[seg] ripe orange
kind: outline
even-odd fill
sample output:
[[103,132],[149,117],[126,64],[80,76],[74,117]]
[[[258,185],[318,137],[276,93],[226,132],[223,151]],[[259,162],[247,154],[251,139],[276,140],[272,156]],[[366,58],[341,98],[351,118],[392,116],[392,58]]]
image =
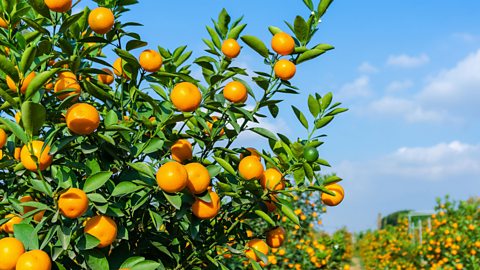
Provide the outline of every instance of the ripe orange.
[[182,190],[187,186],[188,176],[187,172],[183,165],[175,161],[171,161],[164,164],[158,169],[156,176],[157,183],[160,188],[164,191],[169,193],[173,193],[178,192]]
[[[45,210],[41,211],[40,211],[33,215],[33,219],[38,222],[40,222],[44,215],[45,211]],[[23,206],[23,213],[26,214],[37,209],[37,208],[30,206]],[[34,201],[32,197],[29,195],[28,195],[21,198],[20,197],[20,202],[27,202]]]
[[241,48],[237,41],[234,39],[227,39],[222,43],[221,50],[224,55],[229,58],[234,58],[238,56],[240,52]]
[[16,147],[14,151],[14,156],[15,160],[20,160],[21,147]]
[[247,90],[244,84],[238,81],[232,81],[225,86],[223,90],[223,92],[224,98],[233,103],[241,103],[245,102],[248,96]]
[[170,94],[170,97],[173,104],[177,109],[183,112],[191,112],[196,110],[199,106],[201,102],[202,96],[200,91],[197,86],[189,82],[183,82],[175,85]]
[[102,248],[110,245],[116,239],[117,233],[117,226],[114,220],[107,216],[102,215],[98,215],[91,218],[87,221],[85,225],[84,232],[96,237],[100,242],[97,247]]
[[281,59],[275,63],[274,68],[275,75],[279,78],[283,80],[289,80],[294,77],[294,76],[296,72],[296,68],[295,64],[290,61],[285,59]]
[[210,203],[205,202],[197,198],[196,199],[194,203],[192,205],[192,213],[197,217],[201,219],[210,219],[216,216],[218,213],[220,209],[220,199],[217,193],[209,189],[208,191],[211,199]]
[[113,13],[110,9],[102,7],[98,7],[91,11],[88,18],[88,23],[90,27],[94,32],[98,34],[103,34],[101,35],[108,33],[112,28],[114,24],[115,20],[114,14]]
[[52,263],[50,258],[48,254],[42,250],[32,250],[22,254],[18,259],[15,270],[50,270],[52,266]]
[[139,58],[139,62],[142,68],[147,71],[150,72],[156,72],[161,68],[163,61],[161,56],[157,51],[149,49],[150,50],[145,50],[140,54]]
[[[31,72],[23,79],[21,79],[19,84],[20,86],[20,92],[23,94],[25,94],[28,86],[29,84],[33,79],[36,75],[36,73],[35,72]],[[9,89],[13,91],[17,91],[17,86],[10,76],[7,75],[6,78],[6,82]]]
[[47,7],[51,10],[56,12],[60,12],[61,13],[66,12],[71,9],[72,5],[72,0],[45,0],[44,2]]
[[98,81],[104,84],[108,85],[113,83],[114,79],[112,70],[106,68],[101,69],[108,74],[98,74]]
[[62,78],[70,78],[76,80],[77,80],[77,77],[73,72],[69,71],[63,71],[58,74],[59,79]]
[[264,168],[262,164],[258,158],[254,156],[247,156],[241,160],[239,164],[238,169],[240,176],[246,180],[260,179],[262,177],[264,170]]
[[333,192],[335,195],[333,196],[326,193],[322,193],[321,197],[322,201],[325,205],[331,206],[335,206],[339,204],[343,201],[344,197],[344,189],[337,183],[333,183],[335,184],[330,184],[325,186],[325,188]]
[[68,218],[73,219],[77,218],[83,215],[88,209],[89,202],[88,198],[86,194],[83,190],[76,188],[69,188],[67,191],[61,194],[58,200],[58,206],[60,211],[62,215]]
[[[253,156],[257,157],[260,162],[261,158],[261,157],[257,150],[254,148],[249,147],[245,149],[250,153],[249,156]],[[241,153],[240,156],[240,160],[244,158],[246,153]]]
[[0,270],[14,270],[17,262],[19,258],[25,251],[23,244],[15,238],[11,237],[7,237],[0,239]]
[[17,124],[20,124],[21,118],[21,111],[17,111],[15,115],[15,120]]
[[68,109],[65,117],[67,125],[70,131],[77,134],[82,135],[88,135],[95,131],[98,127],[100,122],[100,117],[98,112],[96,108],[89,104],[85,103],[76,103]]
[[62,93],[57,95],[57,99],[63,100],[68,97],[76,95],[78,99],[78,96],[81,92],[81,88],[76,79],[74,79],[70,77],[60,77],[55,84],[54,88],[54,92],[57,93],[61,92],[65,90],[68,90],[68,92]]
[[206,191],[210,184],[211,178],[209,172],[206,167],[199,163],[195,162],[194,163],[190,163],[184,166],[187,172],[188,177],[187,178],[187,187],[191,193],[196,194],[200,194]]
[[123,77],[122,76],[126,79],[129,79],[128,75],[124,72],[123,67],[124,63],[122,58],[118,58],[114,61],[113,66],[113,70],[115,75],[119,77]]
[[191,143],[187,140],[185,139],[178,139],[171,147],[171,153],[172,159],[178,162],[183,163],[184,161],[192,159],[193,154],[192,153],[192,147]]
[[11,218],[6,223],[2,224],[0,231],[3,231],[7,233],[13,233],[14,231],[14,226],[15,224],[19,224],[23,219],[20,217],[14,214],[8,214],[4,217],[7,218]]
[[272,191],[280,190],[284,189],[285,185],[283,181],[283,177],[282,175],[277,169],[273,168],[267,168],[263,173],[260,179],[260,183],[263,188]]
[[287,55],[291,54],[294,50],[295,46],[295,42],[293,38],[288,34],[284,32],[282,32],[275,34],[272,38],[271,43],[272,49],[277,53],[281,55]]
[[[46,145],[44,150],[42,151],[43,146],[45,142],[36,140],[23,146],[20,154],[21,158],[21,162],[25,168],[31,171],[37,171],[37,162],[40,170],[45,170],[52,163],[53,157],[49,154],[50,146]],[[38,159],[35,161],[31,158],[32,153]]]
[[266,241],[269,247],[270,246],[272,248],[277,248],[281,246],[285,240],[286,236],[286,233],[283,227],[279,226],[271,230],[266,233]]
[[[210,134],[212,132],[213,124],[214,123],[218,121],[219,120],[217,116],[212,116],[211,119],[212,117],[212,122],[208,122],[206,123],[209,129],[209,130],[210,131],[205,133]],[[224,135],[224,131],[223,127],[220,131],[219,133],[218,131],[218,136],[222,136]]]
[[0,148],[3,148],[5,145],[7,141],[7,136],[6,132],[2,129],[0,127]]
[[259,261],[261,260],[255,253],[252,249],[254,249],[263,254],[267,255],[269,251],[269,248],[267,244],[263,240],[259,239],[251,239],[247,244],[247,248],[249,248],[245,251],[245,255],[249,258],[258,262]]
[[6,29],[8,29],[8,24],[1,16],[0,18],[0,27]]

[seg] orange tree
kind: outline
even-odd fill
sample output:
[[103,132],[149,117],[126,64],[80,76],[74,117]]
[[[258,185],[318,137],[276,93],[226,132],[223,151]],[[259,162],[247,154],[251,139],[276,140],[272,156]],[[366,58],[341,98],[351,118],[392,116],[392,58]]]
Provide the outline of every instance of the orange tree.
[[[263,239],[247,245],[246,231],[240,221],[252,215],[275,227],[283,216],[299,225],[299,220],[291,206],[292,192],[318,191],[335,196],[315,175],[328,162],[318,157],[317,149],[322,143],[318,131],[345,110],[332,101],[332,93],[309,95],[308,100],[309,118],[295,106],[293,112],[307,131],[305,138],[293,140],[254,124],[269,114],[275,118],[279,113],[282,95],[296,94],[300,91],[289,81],[295,74],[297,65],[314,58],[333,48],[327,44],[311,44],[320,20],[332,1],[323,0],[318,3],[304,0],[310,14],[305,18],[298,16],[284,29],[268,27],[273,36],[270,49],[257,37],[242,34],[246,26],[241,19],[232,20],[226,10],[222,10],[212,26],[207,26],[209,37],[203,40],[207,46],[206,55],[190,60],[192,54],[185,45],[173,50],[149,46],[131,29],[139,23],[122,21],[122,16],[136,0],[95,0],[97,5],[72,15],[72,0],[1,0],[0,5],[0,91],[1,103],[0,221],[1,229],[0,268],[33,269],[144,269],[225,268],[214,248],[231,245],[250,258],[253,267],[259,268],[258,260],[265,260]],[[266,68],[253,72],[235,66],[235,59],[243,49],[240,42],[254,50]],[[271,148],[259,151],[234,144],[242,132],[253,132],[266,139]],[[111,49],[118,57],[112,64],[102,53]],[[194,66],[201,68],[203,78],[193,78],[190,74]],[[264,209],[265,204],[278,209],[278,216]],[[147,46],[136,58],[134,50]],[[304,184],[308,178],[312,185]]]

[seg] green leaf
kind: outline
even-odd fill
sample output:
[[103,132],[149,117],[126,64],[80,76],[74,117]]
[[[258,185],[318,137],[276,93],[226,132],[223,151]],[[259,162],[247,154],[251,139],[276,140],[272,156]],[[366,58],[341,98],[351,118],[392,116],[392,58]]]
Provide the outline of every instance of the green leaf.
[[312,11],[314,11],[314,8],[312,0],[303,0],[304,4]]
[[329,116],[334,116],[334,115],[348,111],[348,109],[346,108],[337,108],[327,114]]
[[11,78],[14,82],[18,82],[19,78],[19,75],[17,70],[11,61],[3,55],[0,55],[0,70],[1,70],[7,75],[11,77]]
[[221,49],[221,44],[220,39],[218,35],[215,31],[215,30],[208,26],[206,26],[208,32],[211,37],[214,44],[216,48]]
[[47,18],[50,18],[50,11],[46,5],[45,6],[44,0],[30,0],[28,1],[34,10],[41,15]]
[[45,122],[46,118],[46,110],[42,104],[35,103],[30,101],[27,101],[22,104],[21,111],[21,116],[23,125],[27,134],[31,136],[39,131]]
[[298,216],[296,215],[292,209],[288,206],[282,203],[280,208],[282,212],[283,213],[293,222],[298,225],[300,225]]
[[320,108],[319,104],[314,96],[310,95],[309,94],[308,101],[308,107],[310,112],[314,118],[316,118],[320,112]]
[[54,141],[54,142],[51,146],[51,148],[49,154],[53,156],[54,155],[58,152],[60,151],[66,146],[76,139],[77,139],[77,136],[67,136],[69,137],[64,137],[58,140]]
[[121,182],[117,185],[116,186],[112,192],[111,196],[115,197],[116,196],[120,196],[133,193],[143,188],[142,186],[139,186],[134,183],[125,181],[123,182]]
[[36,55],[37,49],[37,47],[35,46],[31,46],[27,48],[26,48],[22,55],[22,57],[19,66],[21,72],[25,74],[26,74],[34,60]]
[[335,175],[331,176],[330,176],[326,178],[323,182],[324,186],[325,185],[336,183],[342,181],[342,178],[339,177]]
[[228,38],[234,39],[236,40],[247,25],[245,24],[240,24],[231,29],[227,37]]
[[131,257],[124,261],[120,267],[121,268],[131,268],[137,264],[145,260],[145,258],[144,257],[136,256],[135,257]]
[[280,28],[273,26],[269,26],[268,28],[271,34],[274,35],[278,33],[283,32]]
[[327,109],[330,106],[333,96],[331,92],[330,92],[326,94],[325,94],[322,99],[321,102],[322,109],[323,111]]
[[153,270],[157,269],[160,265],[160,263],[150,260],[146,260],[137,264],[130,269],[133,270]]
[[126,49],[127,51],[131,51],[131,50],[147,46],[148,44],[149,43],[139,40],[129,40],[126,45]]
[[312,49],[301,54],[296,61],[296,64],[300,64],[301,63],[315,58],[319,56],[325,52],[324,50]]
[[316,121],[315,122],[315,128],[318,129],[319,129],[329,124],[334,118],[333,116],[325,116],[320,119]]
[[225,9],[226,8],[223,8],[220,13],[218,17],[218,25],[219,29],[223,36],[225,36],[228,30],[228,26],[230,22],[231,18]]
[[94,249],[92,250],[88,250],[83,253],[87,264],[91,270],[109,270],[109,265],[107,260],[105,256],[101,251]]
[[255,210],[254,212],[260,217],[270,224],[270,225],[275,226],[276,226],[275,222],[273,220],[270,216],[263,211],[261,210]]
[[168,202],[174,207],[178,210],[182,209],[181,208],[182,203],[182,199],[180,195],[178,194],[170,194],[166,192],[163,192],[164,195]]
[[250,47],[262,56],[266,58],[268,57],[269,53],[269,51],[265,44],[258,38],[254,36],[246,35],[245,35],[241,37],[242,41],[244,42]]
[[11,105],[14,106],[18,105],[17,104],[16,100],[9,94],[4,90],[0,88],[0,97],[1,97],[7,102]]
[[321,0],[318,5],[317,12],[319,17],[322,17],[330,5],[333,1],[334,0]]
[[311,165],[307,163],[304,163],[303,165],[306,176],[310,181],[313,181],[314,177],[314,172]]
[[109,180],[113,173],[109,171],[103,171],[94,174],[87,178],[84,185],[83,190],[85,193],[91,192],[101,187]]
[[214,157],[216,156],[212,157],[218,162],[220,166],[221,166],[229,173],[233,175],[236,175],[236,173],[232,166],[226,161],[223,159],[219,157]]
[[294,31],[297,38],[301,43],[305,43],[307,41],[309,34],[309,29],[307,24],[304,18],[300,16],[296,16],[294,23]]
[[143,162],[138,162],[134,163],[127,163],[130,167],[137,171],[141,174],[150,178],[155,178],[154,174],[152,171],[151,167],[147,164]]
[[33,189],[37,190],[46,194],[50,196],[50,198],[53,194],[52,187],[48,183],[43,180],[34,179],[30,179],[30,183],[31,183]]
[[86,234],[82,234],[77,240],[76,247],[80,250],[89,250],[94,248],[97,247],[100,242],[100,240],[93,236],[89,234],[85,233]]
[[79,12],[79,13],[73,15],[69,17],[63,21],[61,26],[59,30],[59,33],[63,33],[68,29],[81,18],[84,14],[83,12]]
[[293,172],[294,179],[296,184],[299,185],[303,183],[304,183],[305,179],[305,171],[303,167],[301,167]]
[[120,49],[116,48],[115,51],[119,57],[120,57],[133,67],[138,69],[140,66],[140,65],[136,57],[131,54],[130,52]]
[[108,100],[113,101],[114,99],[108,92],[96,84],[93,83],[87,80],[83,80],[82,82],[83,86],[83,90],[84,88],[89,94],[98,99],[104,101],[104,102]]
[[26,250],[29,250],[38,249],[39,245],[38,238],[37,234],[34,232],[34,228],[32,225],[28,224],[15,224],[14,227],[14,235],[16,239],[20,240],[23,244]]
[[292,108],[297,118],[304,127],[308,130],[309,127],[308,122],[305,116],[299,109],[292,105]]
[[315,49],[322,50],[326,51],[334,49],[334,46],[333,46],[329,44],[319,44],[317,45],[311,49]]
[[256,127],[249,129],[256,133],[266,138],[273,139],[271,140],[277,141],[278,139],[276,135],[270,131],[264,128],[259,127]]
[[0,117],[0,123],[4,124],[12,133],[24,143],[22,144],[26,144],[29,142],[28,138],[26,134],[20,126],[16,123],[10,120]]
[[29,84],[26,90],[26,94],[25,95],[26,99],[29,99],[42,87],[54,76],[59,69],[58,68],[54,68],[47,71],[45,71],[36,75]]

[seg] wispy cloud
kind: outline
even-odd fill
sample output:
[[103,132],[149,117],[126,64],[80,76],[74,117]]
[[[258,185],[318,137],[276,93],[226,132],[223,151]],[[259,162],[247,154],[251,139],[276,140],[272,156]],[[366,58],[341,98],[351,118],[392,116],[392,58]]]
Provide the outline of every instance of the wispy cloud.
[[361,64],[360,64],[358,68],[357,68],[359,72],[364,73],[369,73],[369,74],[373,73],[377,73],[379,71],[377,67],[376,67],[370,63],[366,61]]
[[414,85],[412,80],[407,79],[405,80],[397,80],[393,81],[387,85],[386,90],[387,92],[392,93],[396,92],[400,92],[407,89],[414,87],[412,86]]
[[390,55],[387,60],[387,65],[396,67],[405,68],[414,68],[427,64],[430,60],[427,54],[421,54],[417,56],[412,56],[405,54],[401,54],[399,55]]
[[370,80],[369,76],[363,75],[350,82],[349,82],[340,87],[337,97],[338,96],[339,99],[351,99],[361,97],[366,97],[371,96],[372,92],[370,84]]

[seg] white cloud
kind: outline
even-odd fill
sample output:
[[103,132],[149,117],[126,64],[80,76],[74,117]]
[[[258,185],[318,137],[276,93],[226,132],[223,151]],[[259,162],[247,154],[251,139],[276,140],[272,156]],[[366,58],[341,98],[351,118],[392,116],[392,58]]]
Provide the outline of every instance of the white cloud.
[[460,32],[452,34],[453,38],[458,39],[464,42],[473,42],[477,40],[478,40],[478,36],[474,35],[470,33],[464,32]]
[[414,86],[413,81],[406,79],[408,80],[399,80],[393,81],[386,87],[386,91],[391,93],[392,92],[399,92],[410,88]]
[[364,62],[358,67],[358,71],[362,73],[377,73],[379,71],[378,68],[377,68],[368,62]]
[[387,61],[387,65],[392,66],[404,68],[413,68],[421,66],[428,63],[430,59],[429,59],[428,55],[424,54],[422,54],[418,56],[410,56],[406,54],[402,54],[398,55],[391,55],[389,56]]
[[366,97],[371,96],[372,92],[370,84],[370,79],[367,75],[362,75],[354,80],[353,82],[350,82],[343,85],[340,89],[337,96],[341,99],[350,99],[360,97]]

